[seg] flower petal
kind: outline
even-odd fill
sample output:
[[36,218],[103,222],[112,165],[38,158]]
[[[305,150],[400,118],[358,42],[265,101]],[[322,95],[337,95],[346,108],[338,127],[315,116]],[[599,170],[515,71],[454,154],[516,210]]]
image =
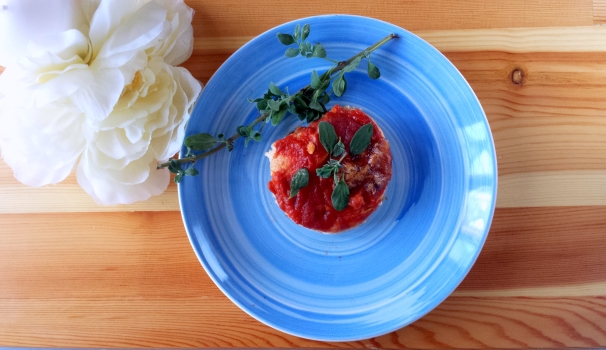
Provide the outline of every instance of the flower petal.
[[0,102],[0,123],[2,127],[0,131],[0,143],[2,147],[4,160],[13,170],[18,180],[30,186],[40,186],[62,181],[71,171],[84,147],[84,139],[82,135],[82,122],[85,116],[73,106],[69,104],[69,100],[62,101],[39,108],[23,108],[3,98]]
[[77,171],[77,180],[81,187],[98,203],[102,205],[106,205],[129,204],[138,201],[146,200],[152,196],[158,195],[164,192],[168,186],[170,179],[170,174],[166,169],[156,170],[156,161],[151,161],[148,166],[148,175],[144,182],[132,184],[125,184],[113,181],[106,178],[99,178],[95,172],[91,167],[90,159],[85,154],[79,164]]
[[[166,14],[166,10],[154,2],[150,2],[133,11],[133,1],[106,0],[102,2],[93,19],[90,35],[94,50],[93,59],[93,69],[114,68],[120,67],[129,61],[138,53],[156,44],[157,38],[162,31]],[[111,14],[104,14],[112,19],[103,21],[105,5],[114,2]],[[119,8],[118,13],[113,12],[115,7]],[[122,5],[129,2],[131,5]],[[116,23],[116,19],[121,20]]]

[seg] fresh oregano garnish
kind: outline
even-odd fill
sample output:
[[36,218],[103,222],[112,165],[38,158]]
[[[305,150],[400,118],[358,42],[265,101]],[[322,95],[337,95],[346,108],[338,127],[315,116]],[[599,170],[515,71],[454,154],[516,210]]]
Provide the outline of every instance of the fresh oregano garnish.
[[337,135],[334,128],[330,123],[326,122],[320,122],[318,126],[319,134],[319,139],[325,150],[330,154],[332,154],[335,146],[337,143]]
[[369,123],[363,126],[357,130],[352,139],[350,143],[350,155],[358,155],[364,152],[370,143],[374,130],[373,125]]
[[289,199],[295,197],[301,188],[302,188],[308,185],[309,179],[309,174],[306,168],[301,168],[294,174],[290,184],[290,194]]
[[344,210],[347,206],[349,202],[349,197],[350,191],[348,186],[344,180],[344,176],[339,180],[333,190],[331,197],[331,201],[333,206],[335,210],[340,211]]
[[[334,177],[335,186],[331,198],[334,209],[341,212],[348,204],[349,200],[349,188],[344,179],[344,174],[339,180],[339,170],[343,167],[342,162],[347,155],[344,145],[340,138],[336,141],[338,137],[334,128],[330,123],[322,121],[318,125],[319,140],[329,155],[328,163],[317,169],[316,173],[319,177],[326,178]],[[354,156],[363,153],[370,144],[371,138],[374,130],[373,125],[369,123],[361,127],[355,133],[350,143],[350,150],[349,155]],[[340,159],[333,159],[335,158],[340,156]]]
[[[325,48],[319,43],[311,44],[307,39],[310,33],[310,27],[308,23],[303,26],[297,25],[293,34],[277,33],[277,40],[284,45],[289,46],[285,52],[285,56],[292,58],[300,55],[306,58],[320,58],[333,62],[333,67],[321,74],[314,70],[311,75],[310,84],[291,95],[286,88],[282,89],[272,82],[263,96],[249,101],[255,103],[260,115],[250,124],[237,127],[236,133],[227,139],[221,134],[214,137],[207,133],[192,135],[185,139],[184,143],[188,150],[184,158],[174,159],[157,165],[158,169],[167,168],[176,175],[175,182],[179,182],[183,176],[198,175],[192,165],[199,160],[209,156],[226,147],[230,152],[234,146],[234,142],[240,137],[244,137],[246,146],[250,141],[262,141],[262,136],[261,132],[266,124],[278,125],[288,114],[295,114],[301,120],[309,123],[318,119],[327,111],[325,107],[333,93],[336,97],[341,97],[347,89],[345,74],[355,70],[363,59],[367,59],[368,63],[367,71],[370,79],[377,79],[380,75],[378,68],[370,62],[370,55],[381,46],[399,36],[391,34],[345,61],[338,61],[328,58]],[[344,145],[335,139],[335,143],[329,153],[336,157],[344,153]],[[338,173],[339,165],[333,163],[331,173]],[[192,163],[186,168],[182,168],[186,163]]]

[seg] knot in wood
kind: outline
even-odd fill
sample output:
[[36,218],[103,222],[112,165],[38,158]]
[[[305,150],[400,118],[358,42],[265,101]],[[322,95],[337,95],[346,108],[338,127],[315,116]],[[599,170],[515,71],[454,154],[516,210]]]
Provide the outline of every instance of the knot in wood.
[[523,74],[522,70],[518,69],[516,69],[512,72],[511,76],[512,82],[515,84],[521,84],[523,80]]

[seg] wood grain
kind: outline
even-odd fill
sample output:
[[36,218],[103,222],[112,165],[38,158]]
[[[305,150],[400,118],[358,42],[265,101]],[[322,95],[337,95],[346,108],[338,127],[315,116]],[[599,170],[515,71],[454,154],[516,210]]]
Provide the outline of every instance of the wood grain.
[[586,26],[594,24],[593,0],[562,0],[554,1],[532,0],[517,0],[490,2],[479,0],[464,0],[458,1],[438,0],[429,2],[421,0],[389,0],[378,2],[361,2],[338,0],[328,2],[317,0],[311,0],[303,3],[291,2],[283,7],[277,8],[274,2],[264,1],[246,3],[236,0],[213,1],[205,0],[190,0],[186,2],[196,10],[193,26],[197,37],[223,37],[255,35],[285,22],[314,15],[342,13],[369,16],[390,22],[410,30],[445,30],[479,28],[545,27],[552,26]]
[[601,25],[606,24],[606,1],[602,0],[593,0],[593,14],[594,24],[599,25]]
[[310,341],[285,334],[264,325],[246,315],[225,298],[218,300],[200,297],[187,299],[85,299],[64,299],[42,300],[36,299],[0,300],[3,316],[0,320],[0,341],[6,346],[71,347],[120,347],[129,348],[152,347],[191,347],[316,348],[423,348],[431,349],[450,348],[476,349],[485,348],[542,348],[599,347],[606,344],[606,299],[601,297],[549,298],[493,298],[451,297],[430,313],[413,324],[384,336],[356,342],[343,342],[339,343]]
[[[289,336],[265,326],[249,317],[224,296],[206,275],[195,256],[184,232],[179,212],[85,213],[0,215],[0,344],[14,346],[121,347],[391,347],[440,348],[606,346],[606,299],[603,295],[606,282],[606,206],[596,207],[525,208],[497,209],[491,230],[484,248],[472,270],[454,294],[435,310],[412,325],[389,335],[361,342],[339,343],[314,342]],[[542,289],[552,291],[547,295],[537,294]]]

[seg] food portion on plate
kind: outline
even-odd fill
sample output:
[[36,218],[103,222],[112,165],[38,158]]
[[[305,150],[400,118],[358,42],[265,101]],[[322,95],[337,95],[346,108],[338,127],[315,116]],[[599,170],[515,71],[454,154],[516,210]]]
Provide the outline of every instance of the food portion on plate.
[[337,233],[354,227],[365,221],[383,201],[385,191],[392,174],[392,157],[389,144],[379,126],[361,110],[337,105],[320,119],[311,123],[306,127],[298,127],[295,131],[272,144],[272,148],[267,154],[270,160],[271,180],[268,185],[279,206],[294,222],[308,228],[327,233]]

